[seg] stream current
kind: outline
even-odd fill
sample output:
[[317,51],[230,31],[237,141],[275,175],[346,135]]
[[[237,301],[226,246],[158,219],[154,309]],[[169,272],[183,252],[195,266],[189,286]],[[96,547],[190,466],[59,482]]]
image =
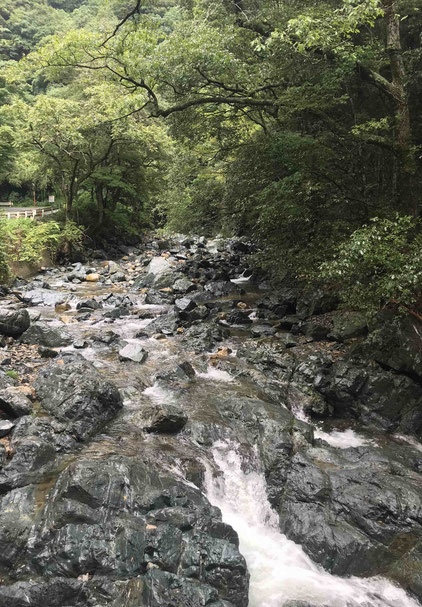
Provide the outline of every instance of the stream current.
[[[419,603],[394,584],[382,578],[343,578],[332,575],[311,560],[299,545],[289,540],[279,531],[278,516],[268,501],[266,481],[257,450],[254,445],[239,444],[231,435],[227,440],[217,440],[209,450],[201,447],[193,440],[187,448],[196,451],[206,466],[205,482],[202,487],[211,503],[221,510],[224,522],[229,524],[239,535],[241,554],[245,557],[250,575],[249,607],[282,607],[287,604],[316,607],[418,607]],[[141,343],[149,352],[148,360],[140,369],[131,363],[125,365],[107,348],[89,347],[79,351],[105,376],[116,383],[124,395],[125,406],[120,418],[113,422],[106,434],[92,443],[85,451],[91,453],[112,451],[115,438],[121,435],[123,427],[136,427],[137,402],[180,401],[180,394],[153,382],[155,374],[188,358],[196,369],[196,377],[183,394],[183,405],[190,419],[212,424],[217,420],[210,397],[252,394],[254,389],[251,379],[234,377],[228,372],[208,364],[207,357],[188,354],[175,340],[138,339],[136,335],[150,323],[151,319],[119,319],[109,326],[100,313],[94,313],[87,322],[71,322],[76,312],[76,304],[80,299],[102,295],[105,289],[94,285],[82,285],[70,295],[71,309],[64,314],[69,321],[65,328],[78,340],[102,334],[111,327],[128,343]],[[371,438],[362,435],[351,429],[333,429],[327,432],[315,427],[315,435],[337,449],[353,449],[372,442]],[[53,308],[34,308],[34,315],[38,310],[42,319],[53,326],[63,326],[63,317],[59,320]],[[229,347],[234,355],[243,338],[241,332],[222,346]],[[162,312],[165,308],[142,304],[133,299],[139,311]],[[294,415],[302,421],[309,421],[298,402]],[[240,276],[238,281],[249,287],[244,277]],[[65,349],[74,352],[74,346]]]

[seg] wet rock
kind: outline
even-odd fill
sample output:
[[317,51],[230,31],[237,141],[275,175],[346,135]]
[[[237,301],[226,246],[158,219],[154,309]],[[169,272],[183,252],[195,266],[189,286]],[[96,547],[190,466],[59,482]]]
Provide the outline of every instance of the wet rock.
[[85,280],[85,278],[88,273],[88,272],[85,266],[84,267],[81,263],[77,263],[75,264],[74,265],[73,270],[69,273],[67,277],[70,282],[77,280],[81,281]]
[[191,326],[183,334],[182,340],[188,350],[191,350],[197,353],[212,350],[217,343],[223,341],[229,334],[228,330],[216,325],[208,325],[199,324]]
[[245,325],[252,324],[252,320],[249,317],[249,313],[239,310],[233,310],[227,314],[226,318],[226,322],[231,325]]
[[29,415],[32,411],[32,403],[25,395],[18,392],[13,388],[0,390],[0,408],[7,417],[14,419],[25,415]]
[[144,462],[140,457],[110,456],[104,459],[81,459],[68,467],[58,478],[52,497],[43,508],[42,519],[50,521],[48,526],[40,522],[34,527],[28,546],[28,561],[34,572],[48,576],[64,575],[75,578],[89,573],[97,578],[106,576],[109,580],[141,579],[148,591],[140,604],[153,605],[154,596],[169,598],[159,593],[169,591],[169,582],[163,581],[152,587],[147,580],[156,572],[170,575],[172,588],[177,582],[186,586],[186,593],[192,587],[192,598],[204,596],[216,599],[216,605],[221,605],[232,596],[236,598],[232,605],[243,607],[247,598],[248,577],[244,560],[233,541],[234,535],[222,522],[218,510],[211,507],[201,491],[187,485],[165,471],[155,469],[156,459]]
[[44,607],[86,607],[88,604],[89,594],[86,585],[81,581],[63,578],[54,578],[48,581],[40,581],[18,582],[9,586],[0,585],[0,607]]
[[178,316],[172,310],[166,314],[159,316],[150,323],[143,330],[147,335],[152,336],[155,334],[162,334],[167,336],[175,334],[179,326],[179,321]]
[[121,361],[132,361],[137,363],[141,363],[145,362],[148,356],[148,352],[142,348],[141,344],[133,343],[129,343],[125,346],[119,350],[119,357]]
[[337,413],[344,416],[351,415],[361,418],[365,423],[391,431],[399,429],[403,432],[422,436],[422,386],[405,376],[401,376],[384,369],[374,363],[355,360],[345,360],[337,363],[330,368],[329,372],[321,376],[318,382],[317,388],[328,402],[333,405]]
[[47,416],[40,418],[33,418],[29,415],[20,419],[14,430],[11,441],[12,457],[3,468],[0,474],[0,494],[32,483],[39,483],[47,473],[51,473],[58,464],[59,456],[77,448],[76,439],[71,435],[66,433],[70,428]]
[[104,315],[105,318],[117,319],[122,317],[129,316],[130,312],[127,307],[123,306],[118,306],[106,312]]
[[22,300],[26,303],[33,306],[57,306],[65,303],[70,297],[66,294],[57,292],[50,290],[33,289],[22,293]]
[[145,419],[144,428],[147,432],[169,434],[174,434],[183,429],[187,422],[188,419],[180,406],[164,403],[163,404],[151,406],[143,411],[143,416]]
[[112,331],[106,331],[106,332],[99,335],[95,335],[91,336],[92,341],[94,342],[101,343],[106,345],[110,345],[115,342],[119,339],[119,335],[116,333]]
[[305,336],[315,341],[323,341],[327,340],[327,338],[331,330],[331,327],[317,322],[302,323],[301,329]]
[[191,299],[186,297],[184,298],[176,299],[175,302],[175,306],[178,312],[185,313],[191,312],[193,310],[197,307],[197,304]]
[[39,346],[38,351],[39,355],[43,358],[56,358],[59,354],[60,353],[56,350],[43,346]]
[[[165,605],[175,605],[197,607],[204,605],[208,605],[211,607],[216,607],[222,604],[218,600],[218,593],[216,589],[206,585],[195,583],[193,580],[162,571],[158,569],[151,569],[146,576],[143,596],[144,604],[150,607],[162,607]],[[225,607],[230,607],[231,603],[225,603]]]
[[74,342],[73,347],[76,349],[84,349],[88,347],[89,345],[87,341],[85,340],[78,340]]
[[11,432],[15,426],[16,425],[12,422],[7,420],[0,420],[0,438],[2,438],[6,436],[11,433]]
[[37,323],[33,323],[29,329],[20,337],[22,343],[33,345],[39,345],[51,348],[62,347],[72,344],[72,337],[63,329],[52,327],[44,323],[39,322]]
[[196,290],[197,289],[197,285],[188,279],[184,277],[175,281],[173,285],[173,289],[174,293],[181,294],[186,294]]
[[268,295],[266,295],[256,302],[259,309],[267,309],[274,313],[275,316],[279,318],[295,312],[297,300],[297,292],[293,289],[287,289],[287,288]]
[[0,308],[0,335],[3,335],[13,337],[18,337],[30,327],[30,318],[27,310],[16,310],[5,308]]
[[354,338],[362,337],[366,335],[368,331],[367,321],[366,316],[358,312],[347,312],[343,313],[335,314],[333,318],[333,327],[329,336],[337,341],[342,342]]
[[307,288],[302,294],[297,301],[296,314],[299,318],[304,319],[314,315],[324,314],[332,311],[336,309],[339,303],[339,298],[337,293],[333,292],[329,292],[323,289],[315,288]]
[[369,576],[393,572],[396,563],[412,552],[415,545],[422,537],[421,499],[420,488],[421,476],[414,472],[414,463],[418,457],[418,451],[401,447],[395,450],[391,446],[383,449],[369,446],[352,449],[315,448],[295,455],[288,473],[280,505],[280,529],[291,539],[301,543],[305,551],[315,560],[334,573],[340,575],[360,575]]
[[146,294],[145,301],[146,304],[159,305],[168,305],[174,303],[174,294],[170,291],[160,291],[148,290],[150,291]]
[[382,323],[381,328],[378,328],[371,332],[367,339],[363,350],[365,354],[370,356],[382,365],[391,369],[396,372],[405,373],[422,383],[422,323],[409,317],[405,318],[387,319]]
[[96,300],[92,298],[91,299],[87,299],[79,301],[76,306],[76,310],[85,309],[96,310],[102,307],[100,303]]
[[185,361],[176,367],[176,368],[169,371],[163,372],[158,373],[155,377],[155,381],[166,384],[169,383],[185,383],[189,381],[194,378],[196,374],[195,370],[189,362]]
[[251,334],[255,337],[267,336],[271,336],[276,334],[277,330],[274,326],[268,325],[261,325],[257,324],[252,326],[251,330]]
[[[13,490],[8,494],[0,498],[0,572],[9,574],[11,569],[14,567],[17,561],[24,554],[35,514],[36,506],[35,501],[36,487],[30,486]],[[0,584],[0,606],[9,607],[13,606],[13,593],[9,594],[6,587]],[[28,605],[28,602],[17,602],[16,605]],[[11,602],[6,602],[9,598]],[[21,595],[22,599],[26,597]]]
[[122,405],[122,399],[116,387],[111,383],[105,380],[91,364],[85,361],[72,362],[72,360],[63,364],[52,363],[46,368],[41,371],[35,385],[36,392],[41,401],[42,407],[58,420],[68,425],[74,434],[80,438],[84,438],[99,430],[106,422],[113,418]]
[[298,343],[298,340],[296,336],[290,333],[278,333],[277,337],[280,343],[281,343],[287,348],[291,348],[295,347]]

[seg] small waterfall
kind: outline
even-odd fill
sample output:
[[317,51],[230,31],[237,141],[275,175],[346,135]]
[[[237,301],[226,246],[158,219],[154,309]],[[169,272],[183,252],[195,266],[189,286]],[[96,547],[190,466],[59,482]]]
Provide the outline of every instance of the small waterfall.
[[265,477],[259,470],[259,462],[255,463],[258,471],[244,472],[241,457],[235,445],[219,442],[214,445],[213,452],[214,461],[221,474],[215,475],[210,467],[207,471],[206,487],[209,500],[222,511],[223,519],[237,531],[240,541],[240,550],[246,560],[251,577],[249,607],[280,607],[293,600],[308,602],[314,607],[420,607],[417,602],[387,580],[380,578],[361,579],[354,577],[345,579],[331,575],[312,562],[299,545],[289,540],[279,531],[277,516],[267,500]]

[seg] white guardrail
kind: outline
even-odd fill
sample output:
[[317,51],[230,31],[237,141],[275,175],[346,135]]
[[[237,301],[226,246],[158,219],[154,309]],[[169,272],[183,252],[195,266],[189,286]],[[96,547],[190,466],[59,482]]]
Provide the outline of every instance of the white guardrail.
[[20,209],[6,210],[0,211],[0,218],[14,219],[19,218],[25,218],[34,219],[38,217],[42,217],[53,214],[57,213],[60,209],[55,209],[38,207],[33,209],[27,210]]

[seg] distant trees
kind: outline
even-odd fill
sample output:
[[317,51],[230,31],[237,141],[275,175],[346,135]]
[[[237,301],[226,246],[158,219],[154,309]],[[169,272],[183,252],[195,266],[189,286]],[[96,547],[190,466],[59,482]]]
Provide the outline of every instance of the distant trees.
[[[391,220],[399,214],[416,216],[420,213],[422,124],[417,118],[422,110],[422,16],[418,0],[246,0],[112,0],[106,4],[93,0],[73,3],[74,11],[58,1],[25,0],[33,11],[55,10],[59,35],[47,37],[16,66],[7,68],[8,82],[19,88],[0,116],[16,128],[15,152],[20,158],[9,178],[27,180],[32,167],[35,180],[47,179],[63,192],[69,216],[82,200],[95,206],[99,226],[118,203],[132,209],[153,205],[152,215],[178,229],[224,230],[252,234],[262,242],[268,262],[282,256],[284,269],[309,277],[332,252],[373,217]],[[18,13],[7,3],[9,13],[17,24]],[[30,36],[33,49],[42,31]]]

